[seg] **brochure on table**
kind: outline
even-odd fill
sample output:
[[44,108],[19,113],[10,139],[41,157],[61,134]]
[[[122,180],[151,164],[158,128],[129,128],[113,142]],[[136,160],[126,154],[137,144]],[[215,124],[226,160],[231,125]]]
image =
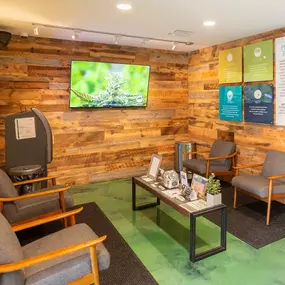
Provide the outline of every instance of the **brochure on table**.
[[181,207],[182,207],[191,213],[194,212],[196,212],[204,209],[209,208],[209,207],[206,201],[202,199],[198,199],[200,200],[193,201],[186,203],[182,204]]
[[278,38],[275,40],[275,44],[276,68],[276,125],[285,125],[285,37],[281,37],[283,38]]

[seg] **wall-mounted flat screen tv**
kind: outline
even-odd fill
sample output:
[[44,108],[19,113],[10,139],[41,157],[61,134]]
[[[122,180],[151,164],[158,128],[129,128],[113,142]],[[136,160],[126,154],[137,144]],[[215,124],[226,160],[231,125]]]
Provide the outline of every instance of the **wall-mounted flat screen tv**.
[[101,108],[124,107],[147,107],[150,70],[150,66],[140,65],[97,62],[83,61],[72,61],[71,66],[70,106],[72,108]]

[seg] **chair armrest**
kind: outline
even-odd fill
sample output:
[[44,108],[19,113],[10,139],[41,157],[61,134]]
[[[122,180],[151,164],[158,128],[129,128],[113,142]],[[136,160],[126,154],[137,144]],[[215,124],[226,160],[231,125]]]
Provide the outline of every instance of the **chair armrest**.
[[0,198],[0,202],[12,202],[25,199],[41,196],[48,195],[56,193],[59,193],[67,190],[71,188],[71,186],[66,186],[66,187],[50,190],[42,191],[29,194],[14,197],[4,198]]
[[18,232],[19,231],[37,226],[51,222],[65,218],[74,216],[79,213],[83,210],[83,207],[80,208],[66,212],[43,218],[29,222],[13,226],[11,226],[14,232]]
[[237,152],[235,152],[229,155],[221,156],[214,157],[204,158],[204,159],[209,161],[223,159],[231,158],[237,155]]
[[56,175],[53,175],[55,176],[50,176],[37,178],[29,180],[21,181],[22,182],[17,182],[13,183],[14,186],[18,186],[27,184],[32,183],[33,183],[49,180],[54,180],[60,176]]
[[199,154],[208,153],[211,151],[209,150],[201,150],[201,151],[187,152],[184,153],[186,154]]
[[264,165],[264,163],[259,163],[257,164],[244,165],[238,166],[234,166],[231,168],[236,169],[242,169],[251,168],[260,167]]
[[107,237],[106,235],[101,237],[94,240],[92,240],[67,247],[41,255],[29,258],[21,261],[8,264],[0,265],[0,273],[12,272],[13,271],[19,270],[23,268],[29,267],[39,263],[66,255],[82,250],[88,248],[98,245],[98,244],[103,242]]
[[266,177],[267,179],[272,180],[277,180],[283,178],[285,178],[285,174],[280,174],[278,175]]

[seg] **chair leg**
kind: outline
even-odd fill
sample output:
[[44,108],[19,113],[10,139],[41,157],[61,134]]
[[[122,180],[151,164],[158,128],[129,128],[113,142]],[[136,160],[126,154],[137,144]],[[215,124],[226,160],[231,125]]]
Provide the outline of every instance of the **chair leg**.
[[273,185],[273,181],[271,180],[269,180],[268,196],[268,199],[267,204],[268,202],[267,210],[267,214],[266,225],[269,225],[270,223],[270,219],[271,207],[272,195]]
[[[59,192],[59,199],[60,197],[59,201],[60,203],[60,207],[63,213],[64,212],[66,211],[65,203],[64,194],[63,192]],[[68,226],[67,218],[65,218],[63,219],[64,223],[64,227],[67,228]]]
[[237,187],[234,187],[234,199],[233,208],[236,209],[237,207]]
[[271,201],[268,201],[267,212],[266,226],[267,225],[271,224],[270,223],[270,219],[271,205]]
[[96,250],[96,246],[92,246],[91,248],[90,246],[90,255],[92,270],[93,275],[94,279],[94,285],[100,285],[99,276],[98,262],[97,257]]
[[210,167],[210,163],[211,162],[207,161],[206,168],[206,178],[210,177],[209,176]]

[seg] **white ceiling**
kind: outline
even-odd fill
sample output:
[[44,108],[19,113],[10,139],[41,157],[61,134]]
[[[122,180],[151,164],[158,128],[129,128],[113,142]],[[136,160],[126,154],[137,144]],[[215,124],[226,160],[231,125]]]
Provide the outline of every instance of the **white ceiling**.
[[[33,36],[32,22],[68,27],[134,35],[174,40],[190,41],[195,42],[193,46],[178,45],[176,50],[189,51],[241,38],[285,26],[285,0],[163,0],[133,0],[133,9],[129,11],[121,11],[116,8],[116,0],[51,0],[47,1],[39,0],[0,0],[0,29],[9,31],[15,34],[26,32]],[[48,28],[39,28],[40,36],[65,39],[71,40],[72,31],[60,30]],[[80,33],[79,40],[97,42],[114,43],[114,37],[84,33]],[[193,35],[186,37],[174,37],[167,34],[177,29],[193,31]],[[149,41],[143,47],[170,49],[172,44]],[[123,45],[141,46],[140,40],[122,38],[119,43]],[[207,20],[214,20],[217,24],[213,27],[204,27],[203,22]]]

